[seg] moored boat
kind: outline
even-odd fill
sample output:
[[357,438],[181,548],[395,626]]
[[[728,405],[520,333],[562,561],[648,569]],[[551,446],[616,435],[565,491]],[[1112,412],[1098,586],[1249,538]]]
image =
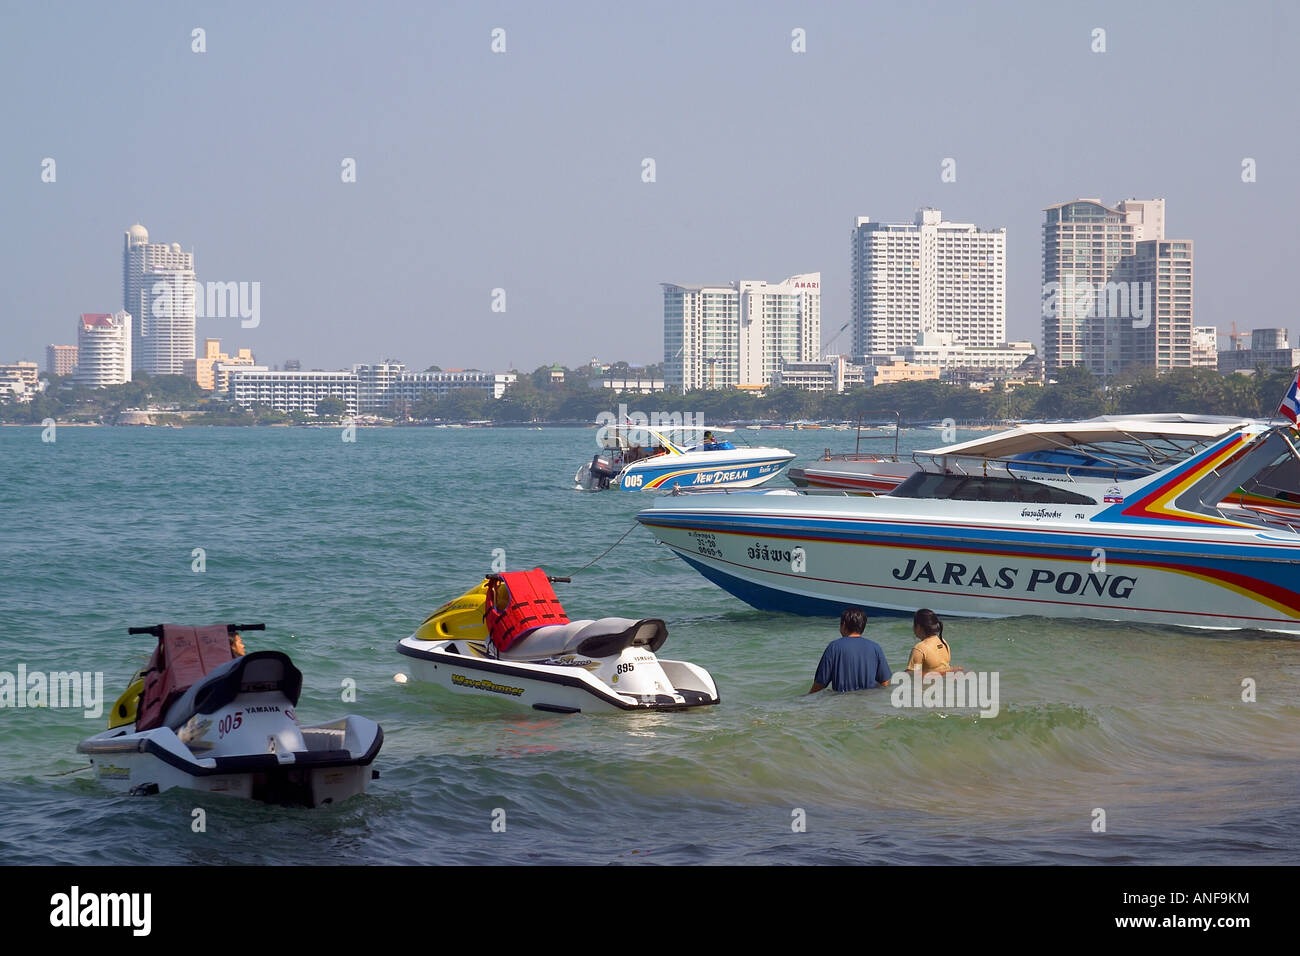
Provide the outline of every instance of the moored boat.
[[151,794],[179,788],[271,803],[313,807],[339,802],[364,792],[374,772],[369,768],[383,743],[383,732],[377,723],[355,715],[312,726],[299,726],[296,714],[303,676],[284,653],[269,650],[234,656],[231,640],[241,631],[265,629],[263,624],[195,627],[167,624],[129,629],[129,633],[156,635],[158,644],[148,666],[133,679],[110,713],[109,729],[82,741],[76,749],[89,757],[100,781],[110,788],[134,794]]
[[[574,479],[577,487],[584,490],[663,491],[682,489],[756,487],[777,477],[796,455],[786,449],[715,440],[714,434],[734,434],[735,429],[691,427],[661,431],[641,426],[611,427],[606,435],[604,448],[577,470]],[[687,442],[670,437],[674,432],[689,435],[703,431],[703,440]]]
[[[942,614],[998,617],[1024,614],[1232,628],[1258,628],[1300,633],[1300,509],[1300,456],[1290,429],[1250,420],[1226,419],[1218,423],[1165,421],[1165,439],[1130,434],[1138,422],[1075,423],[1091,436],[1090,462],[1019,459],[1015,429],[1001,435],[1000,457],[985,457],[959,445],[913,455],[915,470],[890,494],[873,497],[787,491],[714,494],[660,498],[637,519],[702,575],[756,607],[813,614],[835,613],[851,604],[882,614],[906,614],[924,605]],[[1031,445],[1041,437],[1031,430],[1018,436]]]

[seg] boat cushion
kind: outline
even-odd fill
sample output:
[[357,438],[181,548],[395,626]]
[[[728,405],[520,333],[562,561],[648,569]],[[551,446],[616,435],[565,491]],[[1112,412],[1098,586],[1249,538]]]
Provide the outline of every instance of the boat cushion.
[[546,626],[533,630],[500,655],[503,660],[523,660],[553,657],[568,654],[579,654],[592,658],[613,656],[628,646],[645,646],[653,653],[667,640],[667,626],[661,619],[646,619],[638,620],[610,617],[597,620],[579,620],[560,625]]
[[297,705],[301,690],[302,675],[286,654],[276,651],[260,651],[236,658],[214,670],[192,686],[167,711],[164,725],[174,730],[179,728],[196,714],[210,714],[230,702],[241,693],[282,692],[292,705]]

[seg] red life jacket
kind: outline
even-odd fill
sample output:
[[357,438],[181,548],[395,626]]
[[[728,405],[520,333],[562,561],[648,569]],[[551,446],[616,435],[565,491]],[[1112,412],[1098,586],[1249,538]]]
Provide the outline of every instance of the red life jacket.
[[233,659],[226,625],[198,627],[167,624],[147,668],[144,688],[136,724],[137,732],[161,726],[167,710],[188,688],[216,667]]
[[[484,619],[493,643],[499,652],[504,652],[526,634],[542,626],[570,623],[543,569],[537,568],[531,571],[504,573],[488,580],[488,592]],[[498,605],[504,605],[504,610],[498,610]],[[505,594],[498,599],[502,588]]]

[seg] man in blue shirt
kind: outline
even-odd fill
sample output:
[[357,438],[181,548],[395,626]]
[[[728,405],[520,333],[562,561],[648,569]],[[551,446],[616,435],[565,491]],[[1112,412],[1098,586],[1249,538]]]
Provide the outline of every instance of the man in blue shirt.
[[847,608],[842,613],[840,625],[841,638],[830,643],[825,650],[820,661],[809,693],[815,693],[829,686],[838,692],[854,691],[879,686],[887,686],[891,677],[891,672],[882,649],[878,644],[862,636],[866,623],[866,614],[859,608]]

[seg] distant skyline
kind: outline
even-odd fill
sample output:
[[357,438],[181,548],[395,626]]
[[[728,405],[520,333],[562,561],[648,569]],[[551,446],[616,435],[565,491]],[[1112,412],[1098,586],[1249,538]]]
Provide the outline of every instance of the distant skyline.
[[[1207,8],[1184,3],[933,3],[911,6],[662,3],[625,9],[593,3],[453,5],[312,3],[212,8],[198,3],[44,7],[5,0],[1,6],[0,204],[7,227],[1,240],[0,361],[43,360],[47,343],[75,344],[78,316],[120,308],[122,233],[139,220],[156,240],[194,251],[199,282],[260,282],[260,324],[242,329],[238,319],[198,319],[196,339],[221,338],[225,352],[250,347],[262,363],[334,368],[391,357],[407,364],[503,369],[621,359],[640,364],[663,361],[662,284],[764,279],[821,271],[823,340],[849,321],[850,243],[855,217],[904,222],[926,205],[985,229],[1007,227],[1007,338],[1041,341],[1042,208],[1076,198],[1165,198],[1168,235],[1196,241],[1196,325],[1296,328],[1292,283],[1300,208],[1300,134],[1295,105],[1300,9],[1280,0]],[[1255,160],[1257,182],[1242,182],[1244,159]],[[940,181],[947,158],[955,161],[956,182]],[[505,53],[492,52],[495,28],[504,29]],[[1105,29],[1105,52],[1092,52],[1096,28]],[[347,159],[355,160],[356,182],[341,181]],[[496,290],[505,290],[505,312],[491,311]],[[41,181],[46,158],[54,160],[54,182]],[[199,27],[206,52],[192,52]]]

